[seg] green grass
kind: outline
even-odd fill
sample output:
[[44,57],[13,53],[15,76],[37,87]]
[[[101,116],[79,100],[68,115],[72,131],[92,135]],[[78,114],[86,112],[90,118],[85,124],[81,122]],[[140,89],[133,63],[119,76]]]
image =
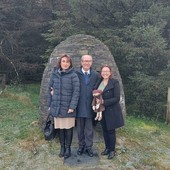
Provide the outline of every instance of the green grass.
[[9,140],[10,141],[17,139],[23,139],[29,136],[29,126],[31,122],[38,120],[38,106],[39,98],[38,100],[39,89],[39,85],[37,85],[21,86],[21,85],[17,87],[8,87],[3,95],[1,96],[0,101],[0,119],[2,120],[0,126],[1,129],[5,129],[1,132],[1,136],[5,139],[5,141]]
[[[2,170],[11,169],[24,169],[28,170],[33,169],[50,170],[57,169],[62,170],[75,169],[75,167],[68,167],[63,165],[63,160],[58,157],[59,147],[58,139],[49,142],[44,140],[42,132],[39,125],[39,96],[40,84],[28,84],[30,85],[8,86],[4,93],[0,97],[0,121],[1,119],[0,128],[0,166]],[[99,164],[89,168],[104,170],[105,169],[134,170],[132,169],[147,170],[168,170],[170,166],[169,157],[170,159],[170,126],[160,122],[149,121],[144,119],[135,118],[127,115],[126,120],[126,124],[124,128],[118,129],[117,134],[116,157],[112,160],[107,160],[106,157],[100,157]],[[103,142],[99,141],[100,142],[94,143],[94,147],[100,152],[102,151],[104,146]],[[85,164],[85,167],[76,167],[77,170],[80,169],[87,168]],[[77,142],[72,144],[77,146]]]
[[170,165],[170,163],[168,160],[170,157],[170,136],[169,134],[170,130],[170,126],[165,124],[165,123],[150,121],[143,119],[137,119],[133,117],[127,117],[126,128],[125,128],[120,131],[120,138],[124,136],[126,140],[126,142],[124,146],[125,147],[130,159],[135,159],[135,161],[131,162],[131,165],[138,169],[168,169]]

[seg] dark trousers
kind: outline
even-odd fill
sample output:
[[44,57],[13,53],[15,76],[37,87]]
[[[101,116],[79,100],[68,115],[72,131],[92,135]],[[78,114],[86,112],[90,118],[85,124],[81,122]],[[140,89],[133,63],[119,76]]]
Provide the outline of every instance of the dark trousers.
[[116,131],[115,129],[109,130],[107,128],[106,124],[107,122],[105,120],[104,116],[103,116],[102,120],[103,119],[101,123],[102,127],[104,140],[105,144],[105,148],[106,148],[110,151],[115,151],[116,139]]
[[93,145],[93,129],[92,118],[77,118],[77,128],[78,138],[79,148],[83,148],[90,149]]

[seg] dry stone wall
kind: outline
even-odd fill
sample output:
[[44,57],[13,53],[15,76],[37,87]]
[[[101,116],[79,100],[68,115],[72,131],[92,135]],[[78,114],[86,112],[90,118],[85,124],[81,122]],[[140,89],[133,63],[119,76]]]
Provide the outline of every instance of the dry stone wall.
[[99,71],[101,66],[104,64],[107,64],[111,66],[113,71],[113,75],[118,79],[120,83],[121,93],[121,100],[120,102],[124,117],[126,115],[125,98],[122,81],[120,74],[114,59],[107,46],[99,40],[92,36],[81,34],[77,34],[79,35],[75,35],[68,37],[65,41],[61,42],[58,46],[56,46],[51,55],[44,71],[44,72],[41,84],[40,95],[40,122],[42,129],[44,126],[45,120],[48,113],[47,102],[47,91],[51,73],[53,68],[57,63],[59,57],[63,54],[68,54],[72,57],[73,61],[73,66],[76,68],[80,67],[80,64],[81,56],[85,54],[89,54],[92,55],[93,59],[93,69]]

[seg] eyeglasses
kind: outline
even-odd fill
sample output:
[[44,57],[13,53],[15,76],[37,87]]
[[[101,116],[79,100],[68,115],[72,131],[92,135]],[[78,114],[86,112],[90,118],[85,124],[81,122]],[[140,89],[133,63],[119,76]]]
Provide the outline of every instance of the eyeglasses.
[[110,71],[100,71],[103,73],[110,73]]
[[82,62],[87,63],[91,63],[93,61],[91,60],[82,60]]

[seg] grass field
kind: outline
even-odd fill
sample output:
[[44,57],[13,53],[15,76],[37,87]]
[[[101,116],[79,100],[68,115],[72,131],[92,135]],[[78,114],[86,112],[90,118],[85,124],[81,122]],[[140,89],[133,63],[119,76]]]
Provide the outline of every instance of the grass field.
[[[63,165],[63,160],[58,157],[59,147],[58,139],[49,142],[44,140],[42,131],[39,126],[39,92],[40,84],[28,84],[30,85],[8,86],[5,91],[0,97],[0,169],[3,170],[55,170],[64,170],[75,169],[75,167],[70,167]],[[106,157],[99,157],[99,163],[96,165],[77,166],[76,169],[88,170],[86,169],[99,170],[111,169],[120,170],[169,170],[170,164],[170,126],[164,123],[145,120],[127,116],[126,119],[126,126],[123,128],[117,131],[116,157],[112,160],[107,160]],[[98,151],[100,153],[104,146],[101,140],[93,145]],[[72,146],[77,145],[75,142]]]

